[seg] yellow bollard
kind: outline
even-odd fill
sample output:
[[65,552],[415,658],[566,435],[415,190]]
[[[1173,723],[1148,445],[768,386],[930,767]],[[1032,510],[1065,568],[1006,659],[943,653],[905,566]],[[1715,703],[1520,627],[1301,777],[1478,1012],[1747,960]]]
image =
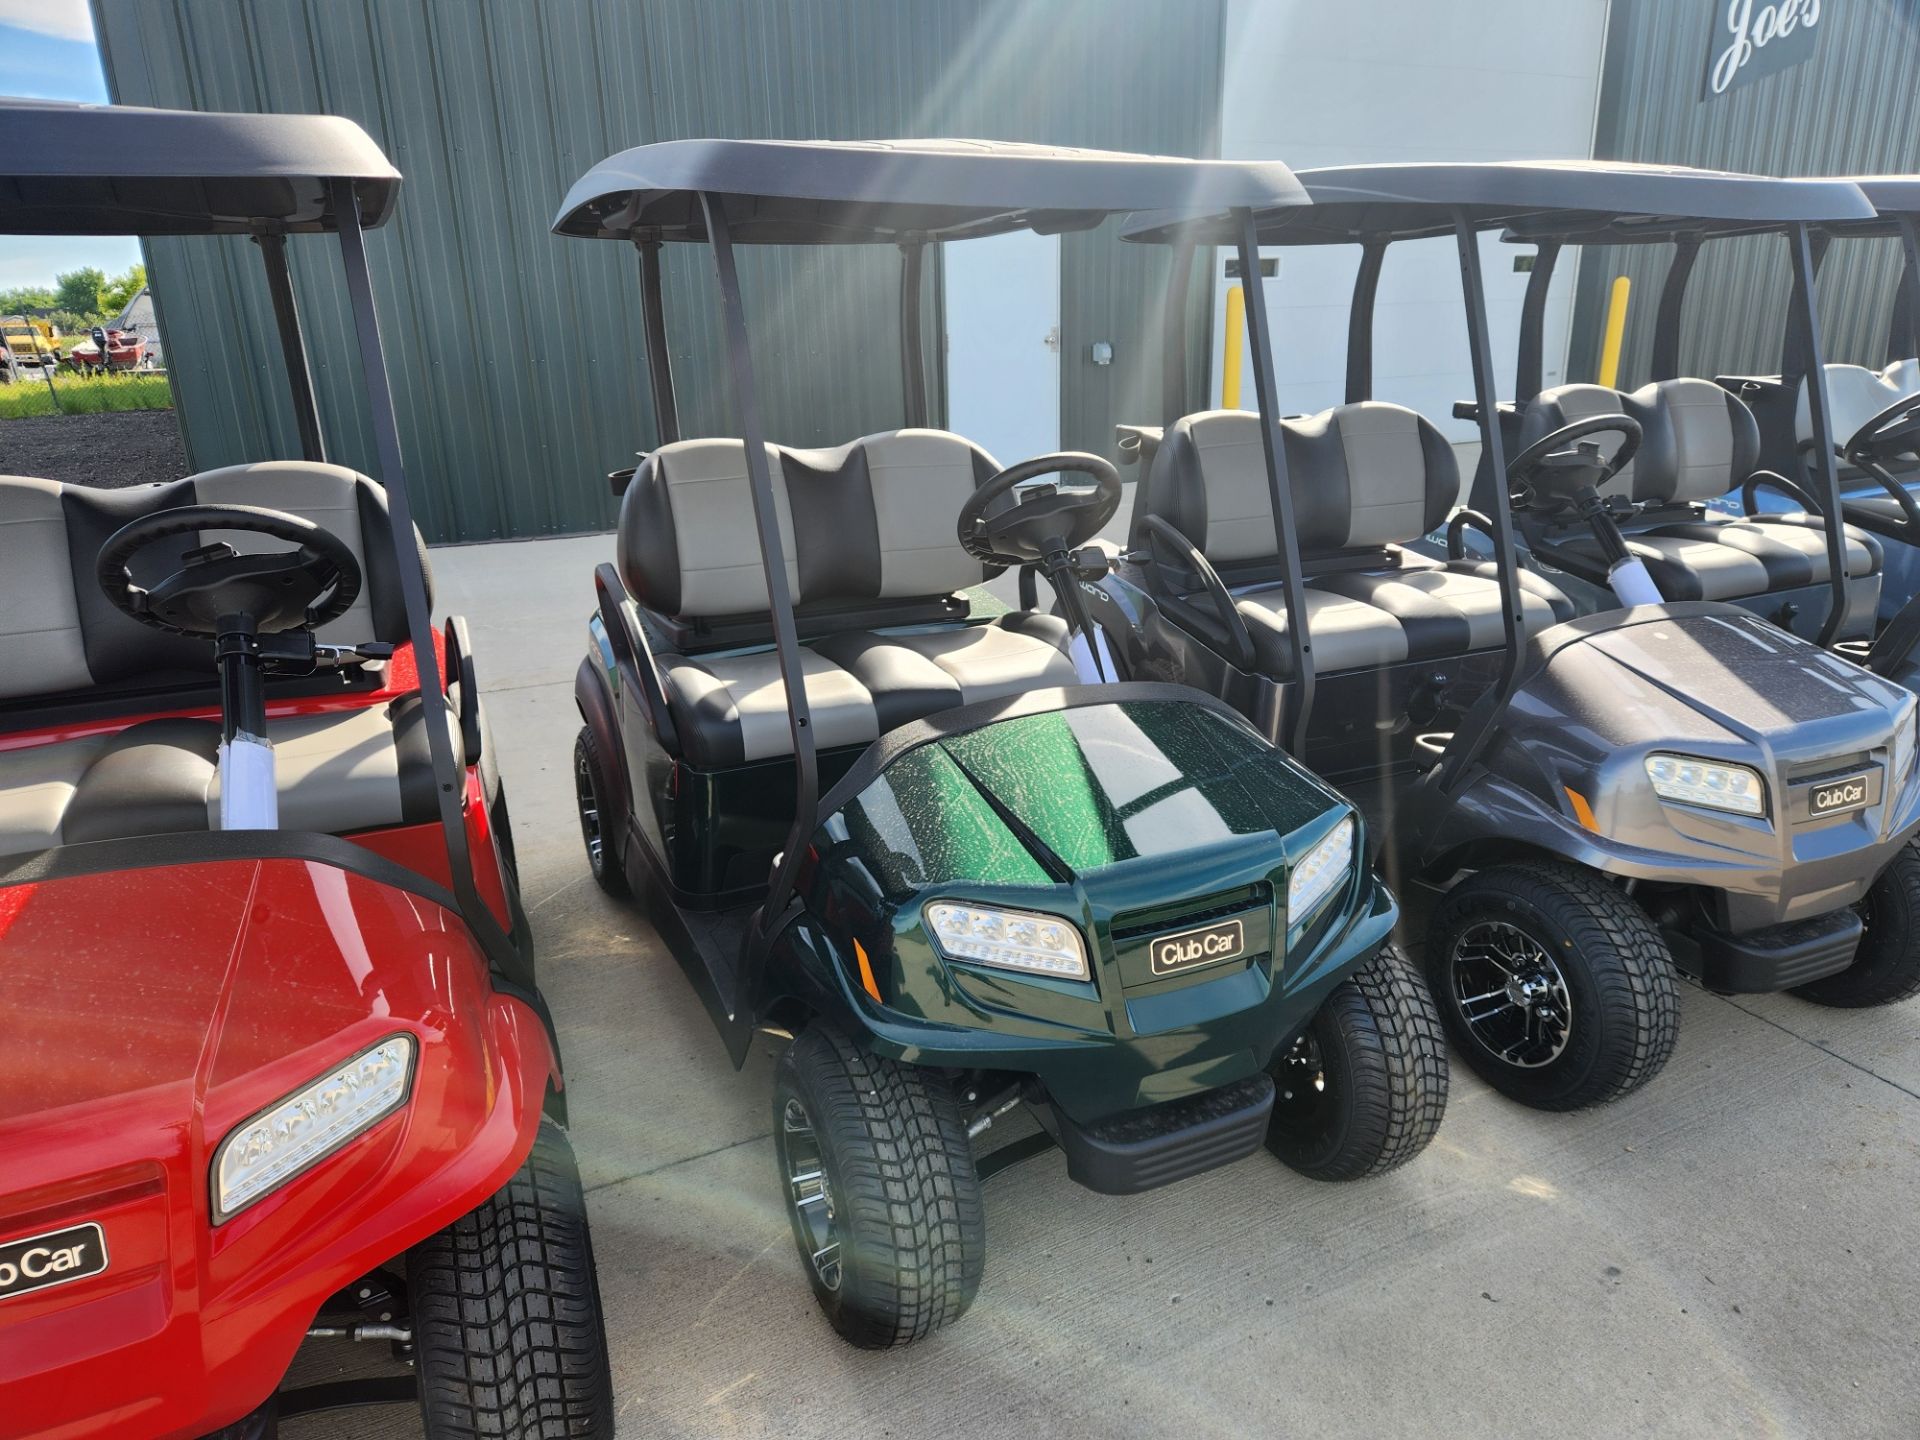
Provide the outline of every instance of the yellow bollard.
[[1598,379],[1599,386],[1616,389],[1623,342],[1630,288],[1630,278],[1623,275],[1615,277],[1611,288]]
[[1243,286],[1235,285],[1227,292],[1222,377],[1222,408],[1230,410],[1239,409],[1245,333],[1245,300]]

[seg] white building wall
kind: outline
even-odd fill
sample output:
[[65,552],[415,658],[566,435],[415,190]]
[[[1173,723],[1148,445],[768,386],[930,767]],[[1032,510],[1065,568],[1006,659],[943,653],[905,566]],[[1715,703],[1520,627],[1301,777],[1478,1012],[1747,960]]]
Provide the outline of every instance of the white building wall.
[[[1221,149],[1227,158],[1274,158],[1294,167],[1398,161],[1590,157],[1607,16],[1605,0],[1230,0],[1227,17]],[[1471,453],[1474,426],[1450,418],[1451,404],[1473,394],[1454,245],[1450,238],[1409,243],[1390,249],[1378,289],[1374,347],[1374,395],[1418,409]],[[1344,248],[1265,251],[1278,260],[1278,276],[1267,281],[1280,406],[1285,413],[1315,412],[1343,401],[1347,315],[1359,251]],[[1486,237],[1482,241],[1494,356],[1503,396],[1509,396],[1525,274],[1513,270],[1514,255],[1531,253]],[[1562,263],[1553,285],[1544,350],[1548,384],[1563,376],[1575,265]],[[1217,253],[1212,396],[1221,396],[1227,253]],[[1252,407],[1250,368],[1242,388],[1242,404]]]

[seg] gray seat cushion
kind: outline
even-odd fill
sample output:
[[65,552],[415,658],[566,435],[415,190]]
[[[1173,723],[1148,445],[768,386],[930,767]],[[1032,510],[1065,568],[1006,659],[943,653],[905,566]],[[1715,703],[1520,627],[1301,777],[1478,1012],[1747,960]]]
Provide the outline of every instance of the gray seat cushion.
[[[174,718],[139,722],[123,730],[0,752],[0,855],[26,853],[63,844],[217,828],[220,799],[217,766],[219,723],[208,719]],[[430,821],[438,816],[430,756],[417,694],[393,703],[271,719],[282,829],[342,833]]]
[[[1064,622],[1049,616],[1016,612],[986,623],[883,631],[846,631],[807,643],[800,648],[815,741],[822,749],[869,743],[887,730],[943,709],[1076,681],[1075,669],[1066,654],[1067,630]],[[685,757],[698,768],[712,769],[783,757],[792,753],[785,694],[775,653],[764,648],[744,653],[658,656],[669,706]]]

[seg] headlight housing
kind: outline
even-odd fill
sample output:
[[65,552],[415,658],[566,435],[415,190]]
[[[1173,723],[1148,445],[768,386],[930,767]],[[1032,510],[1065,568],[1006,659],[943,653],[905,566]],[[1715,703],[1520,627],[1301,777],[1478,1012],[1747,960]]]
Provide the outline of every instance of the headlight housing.
[[1652,753],[1645,758],[1645,769],[1656,793],[1665,799],[1731,813],[1759,817],[1765,814],[1766,790],[1764,779],[1756,770],[1746,766],[1674,754]]
[[313,1166],[401,1107],[409,1095],[416,1047],[411,1034],[394,1034],[236,1126],[219,1145],[213,1167],[213,1212],[216,1223],[224,1221]]
[[1090,979],[1084,940],[1077,926],[1057,916],[995,907],[936,901],[925,908],[924,919],[938,949],[947,957],[998,968],[1079,980]]
[[1333,893],[1351,871],[1353,860],[1355,825],[1352,814],[1348,814],[1293,867],[1289,878],[1287,915],[1289,925],[1299,924]]

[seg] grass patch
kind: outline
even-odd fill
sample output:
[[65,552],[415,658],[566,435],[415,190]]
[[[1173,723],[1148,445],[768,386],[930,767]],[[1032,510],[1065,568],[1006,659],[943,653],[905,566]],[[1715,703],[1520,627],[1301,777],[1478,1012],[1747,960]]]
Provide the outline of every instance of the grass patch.
[[53,387],[58,396],[57,403],[45,379],[35,376],[0,385],[0,420],[71,414],[91,414],[172,409],[173,403],[168,377],[160,373],[136,372],[95,377],[62,374],[54,376]]

